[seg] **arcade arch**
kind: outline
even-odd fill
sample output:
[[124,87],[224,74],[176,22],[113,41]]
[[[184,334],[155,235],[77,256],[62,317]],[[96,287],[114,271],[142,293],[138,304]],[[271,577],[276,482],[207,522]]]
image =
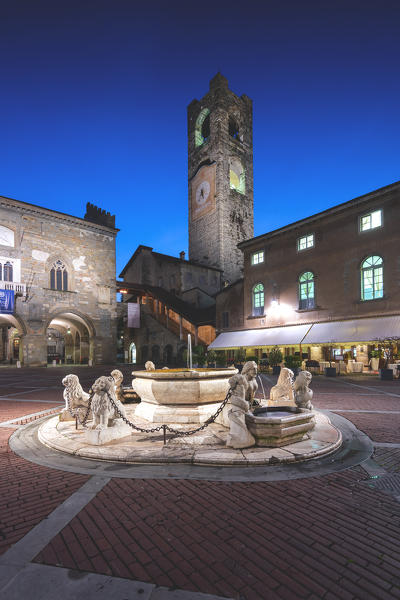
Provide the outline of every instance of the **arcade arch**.
[[73,312],[67,311],[53,314],[47,324],[46,330],[47,352],[47,363],[53,363],[51,362],[70,364],[93,364],[95,359],[94,352],[94,339],[95,333],[93,325],[88,318],[80,314]]
[[15,315],[0,314],[0,363],[4,363],[7,364],[19,361],[23,362],[23,349],[22,340],[24,335],[26,335],[26,328],[24,323],[21,318]]

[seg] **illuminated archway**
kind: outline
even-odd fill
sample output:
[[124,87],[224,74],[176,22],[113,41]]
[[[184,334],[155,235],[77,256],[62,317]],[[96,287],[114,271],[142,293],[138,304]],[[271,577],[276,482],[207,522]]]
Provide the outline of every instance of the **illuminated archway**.
[[22,339],[25,334],[26,336],[26,327],[24,321],[17,315],[0,314],[0,363],[15,363],[19,361],[23,362],[23,356]]
[[75,311],[59,311],[51,315],[46,327],[47,349],[47,363],[53,363],[78,364],[93,364],[94,360],[94,342],[95,332],[93,324],[87,317]]

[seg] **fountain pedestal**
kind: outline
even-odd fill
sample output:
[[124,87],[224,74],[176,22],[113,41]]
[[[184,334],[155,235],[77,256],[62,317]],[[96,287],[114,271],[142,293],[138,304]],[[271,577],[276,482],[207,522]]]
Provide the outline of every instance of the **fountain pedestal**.
[[256,446],[267,447],[281,447],[302,440],[307,432],[311,431],[315,426],[315,413],[312,411],[291,406],[276,406],[272,407],[255,409],[254,414],[250,413],[246,413],[246,422],[248,429],[254,437],[256,441]]
[[135,415],[153,423],[180,424],[192,423],[199,424],[203,422],[216,411],[225,398],[229,388],[229,378],[238,372],[237,369],[162,369],[151,371],[140,371],[134,372],[135,378],[132,383],[132,387],[141,399],[135,411]]

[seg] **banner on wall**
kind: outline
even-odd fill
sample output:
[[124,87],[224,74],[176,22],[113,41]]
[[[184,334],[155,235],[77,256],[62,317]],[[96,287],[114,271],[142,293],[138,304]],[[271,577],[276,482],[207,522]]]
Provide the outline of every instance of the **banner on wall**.
[[129,302],[128,305],[128,327],[131,328],[140,328],[140,304],[138,303]]
[[4,290],[0,289],[0,314],[13,314],[14,310],[14,290]]

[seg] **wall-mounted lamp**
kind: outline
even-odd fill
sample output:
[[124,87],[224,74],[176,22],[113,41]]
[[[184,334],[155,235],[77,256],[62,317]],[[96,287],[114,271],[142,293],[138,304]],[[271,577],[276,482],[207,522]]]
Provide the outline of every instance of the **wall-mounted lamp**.
[[128,292],[129,291],[125,289],[121,289],[118,291],[122,294],[127,294]]
[[67,334],[70,334],[71,332],[71,330],[69,326],[67,329]]

